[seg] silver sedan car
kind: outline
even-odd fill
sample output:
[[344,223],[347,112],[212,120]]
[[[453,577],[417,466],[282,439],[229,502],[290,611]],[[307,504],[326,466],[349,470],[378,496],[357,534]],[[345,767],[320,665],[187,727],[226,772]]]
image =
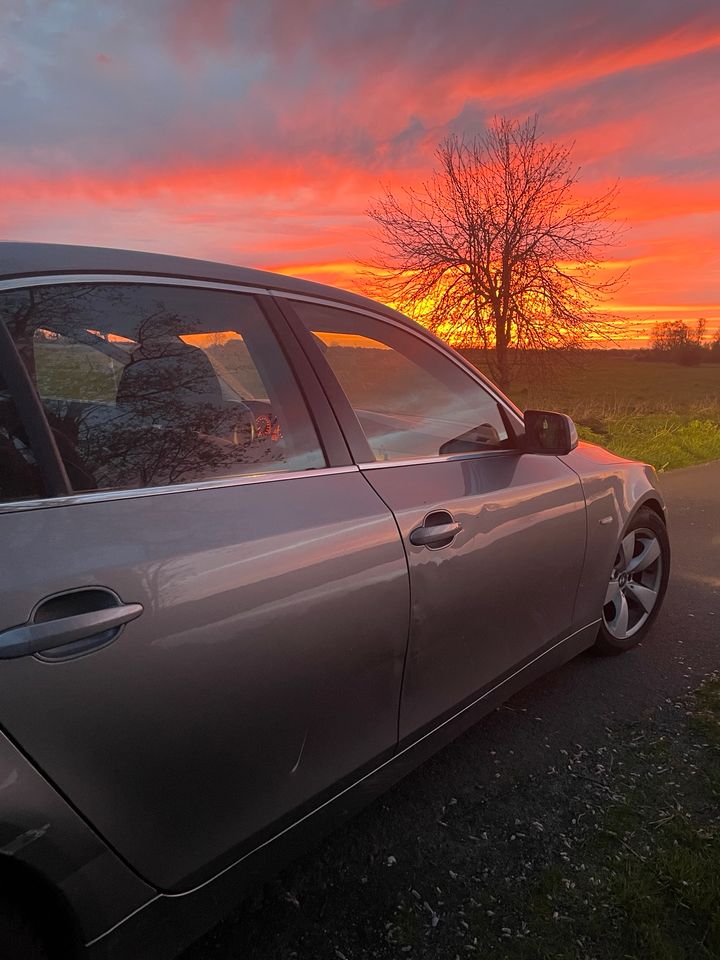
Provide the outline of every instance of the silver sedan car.
[[240,894],[526,684],[593,645],[605,654],[621,653],[644,638],[660,608],[670,569],[665,507],[652,469],[578,440],[571,419],[555,412],[520,411],[467,361],[419,326],[380,304],[332,288],[249,269],[159,255],[79,247],[0,243],[0,939],[2,957],[170,958],[215,922]]

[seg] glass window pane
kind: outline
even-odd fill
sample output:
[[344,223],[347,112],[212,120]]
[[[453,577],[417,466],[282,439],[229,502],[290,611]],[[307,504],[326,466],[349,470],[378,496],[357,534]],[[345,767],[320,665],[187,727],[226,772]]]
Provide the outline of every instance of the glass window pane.
[[35,382],[74,489],[85,490],[154,486],[273,471],[314,469],[326,465],[314,427],[286,361],[254,296],[182,287],[130,284],[71,284],[31,288],[0,295],[0,311]]
[[476,381],[441,351],[426,341],[392,324],[341,309],[299,301],[292,304],[318,342],[328,363],[350,401],[377,460],[401,460],[488,449],[504,449],[512,444],[497,401]]

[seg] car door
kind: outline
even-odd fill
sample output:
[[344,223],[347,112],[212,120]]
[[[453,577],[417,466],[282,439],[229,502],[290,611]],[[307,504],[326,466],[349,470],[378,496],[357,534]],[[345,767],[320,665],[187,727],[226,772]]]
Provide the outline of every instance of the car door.
[[396,744],[401,675],[408,634],[408,579],[405,557],[393,515],[351,461],[326,400],[270,298],[218,286],[171,280],[49,283],[39,277],[0,291],[0,476],[0,698],[3,727],[116,850],[149,882],[174,891],[211,874],[312,807],[342,782],[391,754]]
[[407,323],[327,304],[281,297],[277,298],[295,328],[335,404],[364,475],[394,513],[405,545],[410,571],[412,606],[411,636],[405,673],[400,720],[400,741],[433,725],[571,632],[575,598],[584,557],[586,529],[584,496],[577,476],[558,457],[521,454],[513,442],[510,420],[522,427],[515,411],[457,359]]

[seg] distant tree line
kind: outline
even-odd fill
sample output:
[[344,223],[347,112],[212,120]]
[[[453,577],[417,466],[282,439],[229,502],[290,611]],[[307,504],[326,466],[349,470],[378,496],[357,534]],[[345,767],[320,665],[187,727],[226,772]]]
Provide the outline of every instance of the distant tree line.
[[720,362],[720,331],[711,339],[707,339],[707,329],[706,320],[701,318],[692,326],[680,320],[656,323],[653,328],[651,348],[643,359],[675,362],[684,366],[696,366],[703,362]]

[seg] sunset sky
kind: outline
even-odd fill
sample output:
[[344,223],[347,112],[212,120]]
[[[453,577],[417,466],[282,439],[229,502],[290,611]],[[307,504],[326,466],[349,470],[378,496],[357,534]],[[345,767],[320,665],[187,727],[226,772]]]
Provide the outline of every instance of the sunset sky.
[[274,269],[350,288],[356,281],[354,262],[369,255],[371,240],[366,208],[384,185],[415,185],[432,171],[434,147],[450,132],[479,133],[495,113],[521,119],[538,112],[545,137],[574,143],[583,192],[597,192],[620,180],[619,216],[627,225],[609,268],[629,267],[628,279],[611,307],[627,316],[629,341],[657,320],[707,318],[710,330],[720,330],[720,1],[706,0],[267,0],[2,0],[0,6],[0,236],[7,239],[83,243],[169,252]]

